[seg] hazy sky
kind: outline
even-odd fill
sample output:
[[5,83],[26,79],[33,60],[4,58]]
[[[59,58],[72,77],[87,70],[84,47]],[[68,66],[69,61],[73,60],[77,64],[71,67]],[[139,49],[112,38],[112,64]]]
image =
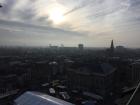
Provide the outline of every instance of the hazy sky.
[[123,45],[127,47],[140,47],[140,0],[0,0],[0,3],[4,6],[0,10],[0,45],[17,45],[22,46],[20,45],[41,46],[46,46],[51,43],[51,44],[56,45],[64,44],[66,46],[77,46],[78,43],[82,43],[86,46],[99,47],[106,47],[110,45],[110,40],[114,39],[115,45]]

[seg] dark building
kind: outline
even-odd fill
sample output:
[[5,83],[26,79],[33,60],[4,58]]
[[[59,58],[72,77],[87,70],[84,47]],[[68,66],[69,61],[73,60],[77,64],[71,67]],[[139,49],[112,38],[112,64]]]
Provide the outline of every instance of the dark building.
[[114,44],[113,39],[111,42],[110,50],[113,54],[114,50]]
[[131,64],[131,67],[129,75],[129,79],[132,85],[133,84],[134,85],[138,83],[140,79],[140,62],[136,61],[135,62]]
[[120,52],[125,52],[126,50],[127,49],[123,46],[116,46],[116,47],[115,51]]
[[114,56],[114,50],[115,52],[114,43],[112,39],[111,43],[110,48],[107,49],[107,52],[108,56]]
[[84,45],[82,44],[78,44],[78,46],[79,50],[83,50],[84,49]]
[[107,63],[93,63],[93,64],[86,66],[82,66],[71,68],[68,70],[68,74],[69,86],[74,89],[78,89],[80,90],[89,92],[98,94],[104,97],[109,95],[113,90],[114,74],[116,69],[109,64]]

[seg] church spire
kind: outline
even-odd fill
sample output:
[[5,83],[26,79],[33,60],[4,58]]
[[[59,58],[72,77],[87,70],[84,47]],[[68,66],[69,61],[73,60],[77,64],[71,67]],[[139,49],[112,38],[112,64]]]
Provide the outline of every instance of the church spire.
[[113,54],[114,50],[114,44],[113,39],[111,42],[110,50]]

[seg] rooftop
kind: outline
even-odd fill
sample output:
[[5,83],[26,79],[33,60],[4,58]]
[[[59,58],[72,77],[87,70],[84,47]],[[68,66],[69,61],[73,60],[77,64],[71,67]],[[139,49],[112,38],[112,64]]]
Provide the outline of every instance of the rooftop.
[[37,92],[33,92],[29,91],[27,92],[26,92],[20,96],[15,100],[15,104],[18,105],[74,105],[70,103],[54,97],[41,93]]
[[115,69],[113,66],[108,63],[93,63],[91,64],[82,64],[79,66],[80,65],[77,66],[72,68],[72,69],[76,69],[77,71],[75,72],[78,72],[88,74],[93,74],[91,73],[95,74],[94,73],[106,75],[112,73]]

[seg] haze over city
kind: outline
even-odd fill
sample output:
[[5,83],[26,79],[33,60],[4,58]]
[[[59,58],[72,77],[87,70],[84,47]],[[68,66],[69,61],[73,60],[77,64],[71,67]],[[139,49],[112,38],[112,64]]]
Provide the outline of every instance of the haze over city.
[[16,46],[16,45],[21,46],[48,46],[49,44],[58,45],[63,44],[66,46],[75,46],[80,43],[82,43],[86,46],[91,47],[106,47],[110,45],[110,40],[114,40],[116,45],[123,45],[127,47],[140,47],[140,29],[139,31],[140,23],[140,0],[0,0],[0,3],[4,6],[0,10],[0,45],[5,46],[5,45]]
[[140,0],[0,0],[0,105],[140,105],[140,37]]

